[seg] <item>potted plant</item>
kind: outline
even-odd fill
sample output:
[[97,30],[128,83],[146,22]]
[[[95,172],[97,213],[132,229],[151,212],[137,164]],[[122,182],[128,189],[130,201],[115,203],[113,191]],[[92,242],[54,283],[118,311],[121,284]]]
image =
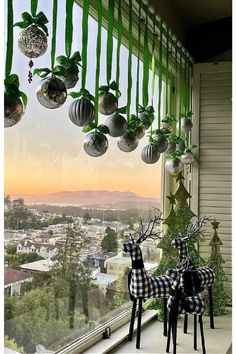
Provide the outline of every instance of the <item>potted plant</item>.
[[191,121],[193,113],[190,111],[187,112],[182,114],[181,115],[181,120],[182,118],[181,126],[182,132],[187,133],[189,133],[191,130],[193,126],[192,119]]
[[196,145],[190,145],[190,146],[186,148],[184,153],[181,156],[181,161],[185,164],[191,164],[194,160],[193,149],[197,147]]
[[21,119],[25,111],[25,110],[27,103],[27,96],[23,92],[19,90],[19,79],[17,75],[15,74],[10,74],[4,81],[5,90],[4,93],[4,127],[11,127],[17,124]]
[[166,159],[165,166],[167,170],[170,174],[176,174],[182,171],[184,166],[181,160],[181,152],[176,151],[176,152],[169,154],[167,154]]
[[79,51],[76,51],[72,56],[68,58],[68,57],[62,55],[57,57],[56,60],[60,66],[64,67],[64,73],[65,75],[60,77],[60,79],[64,82],[67,89],[69,89],[75,87],[79,79],[79,67],[81,67],[80,63],[82,59]]

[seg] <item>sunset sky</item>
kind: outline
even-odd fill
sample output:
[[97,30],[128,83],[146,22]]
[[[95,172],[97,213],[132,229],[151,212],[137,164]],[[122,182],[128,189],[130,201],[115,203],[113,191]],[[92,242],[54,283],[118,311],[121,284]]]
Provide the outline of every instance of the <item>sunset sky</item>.
[[[66,190],[72,191],[100,189],[107,190],[131,191],[143,196],[160,196],[160,189],[161,177],[160,173],[161,161],[154,165],[148,165],[142,162],[141,157],[142,148],[149,142],[147,136],[141,140],[137,149],[130,153],[124,153],[118,149],[116,139],[108,136],[109,142],[109,148],[105,155],[99,158],[93,158],[84,153],[83,146],[84,133],[69,120],[68,111],[72,98],[68,97],[66,103],[58,109],[52,110],[46,109],[38,103],[35,94],[36,87],[40,80],[37,76],[30,85],[27,80],[29,59],[19,52],[17,45],[17,37],[20,30],[15,28],[15,36],[13,65],[12,72],[19,75],[22,90],[28,95],[28,104],[26,112],[20,123],[13,127],[5,129],[5,194],[34,194],[39,195]],[[89,29],[91,35],[89,39],[87,81],[87,88],[94,94],[96,37],[97,27],[96,22],[90,18]],[[122,95],[119,101],[119,106],[124,106],[126,102],[127,78],[127,59],[128,51],[122,46],[121,59],[121,69],[120,88]],[[81,50],[81,9],[74,5],[74,32],[72,53],[77,50]],[[59,17],[57,55],[64,55],[64,17]],[[21,11],[29,11],[29,1],[23,0],[19,1],[14,0],[14,22],[20,21]],[[103,35],[100,84],[106,84],[105,75],[106,62],[105,58],[106,50],[106,33],[103,29]],[[34,60],[35,67],[50,67],[50,43],[51,37],[49,36],[49,48],[44,56]],[[136,58],[133,62],[133,76],[132,112],[135,113],[134,106],[135,96]],[[51,6],[46,9],[41,7],[47,3],[40,0],[38,10],[44,11],[50,21]],[[115,79],[116,49],[116,43],[114,39],[113,73],[111,79]],[[58,14],[65,14],[64,1],[59,1]],[[80,90],[80,82],[79,82],[73,91]],[[154,96],[157,108],[157,89]],[[105,118],[100,115],[100,123],[104,122]],[[51,33],[51,21],[49,27],[49,34]]]

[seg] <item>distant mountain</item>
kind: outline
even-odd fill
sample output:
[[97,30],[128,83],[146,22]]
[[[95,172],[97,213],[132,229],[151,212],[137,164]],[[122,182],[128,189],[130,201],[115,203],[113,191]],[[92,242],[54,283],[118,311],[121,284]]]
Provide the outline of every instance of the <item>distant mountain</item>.
[[12,200],[13,199],[20,197],[24,199],[26,204],[44,204],[67,205],[74,205],[84,207],[94,208],[127,209],[137,208],[144,209],[150,209],[153,205],[159,207],[161,201],[157,198],[143,197],[136,194],[128,191],[124,192],[117,191],[95,190],[89,190],[87,191],[64,191],[41,196],[27,195],[16,195],[12,196]]

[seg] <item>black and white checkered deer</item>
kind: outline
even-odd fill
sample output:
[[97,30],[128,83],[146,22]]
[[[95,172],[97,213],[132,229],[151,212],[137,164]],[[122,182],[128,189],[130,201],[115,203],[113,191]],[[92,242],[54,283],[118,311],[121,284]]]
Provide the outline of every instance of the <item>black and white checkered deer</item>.
[[[185,259],[187,258],[190,264],[194,266],[191,259],[189,259],[189,255],[187,242],[194,239],[200,239],[205,237],[204,230],[202,230],[203,224],[212,218],[208,216],[203,216],[202,218],[196,219],[191,223],[187,229],[186,235],[180,235],[172,241],[171,245],[178,250],[179,254],[179,265]],[[214,273],[210,266],[201,267],[197,268],[194,274],[195,278],[195,283],[198,283],[198,287],[201,291],[207,288],[209,295],[209,306],[210,324],[210,328],[214,328],[213,304],[212,293],[212,286],[214,282]],[[173,278],[175,275],[176,269],[171,269],[166,273]],[[187,325],[188,317],[186,314],[184,325],[184,333],[187,333]]]
[[124,252],[129,253],[132,261],[132,268],[128,277],[130,297],[133,302],[133,305],[131,319],[129,333],[129,340],[132,340],[133,330],[136,310],[137,302],[138,300],[138,314],[137,333],[136,348],[139,350],[140,346],[141,324],[142,306],[143,301],[150,298],[164,298],[166,301],[164,301],[164,335],[167,335],[167,313],[166,307],[167,298],[169,297],[172,280],[169,276],[165,275],[161,276],[149,276],[146,272],[144,265],[142,253],[140,246],[140,244],[149,238],[154,239],[160,239],[160,232],[155,232],[155,228],[162,220],[160,215],[150,220],[146,229],[144,229],[143,221],[140,221],[140,226],[138,232],[139,236],[136,242],[130,233],[130,241],[123,244],[123,248]]

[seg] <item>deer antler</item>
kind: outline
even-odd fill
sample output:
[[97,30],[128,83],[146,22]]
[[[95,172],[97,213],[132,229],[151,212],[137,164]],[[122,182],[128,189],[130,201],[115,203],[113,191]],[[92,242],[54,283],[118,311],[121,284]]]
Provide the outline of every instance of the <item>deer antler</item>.
[[157,216],[155,216],[154,219],[150,219],[147,227],[144,232],[144,229],[142,220],[140,220],[139,232],[140,236],[136,242],[139,243],[141,243],[148,238],[155,239],[160,239],[160,233],[162,232],[154,232],[154,228],[156,224],[160,224],[161,220],[162,222],[161,215]]
[[201,230],[201,229],[203,225],[206,221],[212,220],[212,217],[210,216],[204,216],[202,217],[203,218],[197,219],[188,226],[186,235],[187,236],[183,237],[183,240],[187,241],[198,235],[199,238],[205,238],[206,235],[204,234],[205,230]]

